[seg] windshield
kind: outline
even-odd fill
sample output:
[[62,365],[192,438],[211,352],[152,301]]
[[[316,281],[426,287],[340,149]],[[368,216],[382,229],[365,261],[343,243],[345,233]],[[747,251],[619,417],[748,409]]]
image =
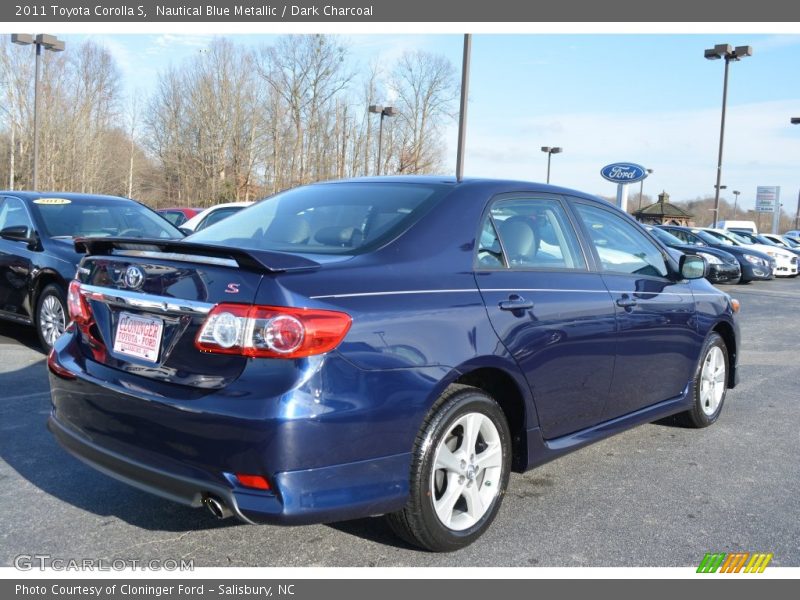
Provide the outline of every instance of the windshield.
[[450,189],[450,185],[362,182],[311,185],[293,189],[264,200],[201,231],[190,236],[189,241],[262,250],[309,253],[342,254],[357,254],[379,246],[399,234],[414,222]]
[[[720,245],[723,241],[709,234],[708,232],[700,230],[692,231],[692,233],[699,238],[705,243],[709,245],[716,246]],[[726,240],[724,243],[728,245],[733,245],[733,243]]]
[[135,201],[113,200],[107,201],[86,199],[77,200],[44,198],[33,201],[30,205],[37,214],[47,237],[55,238],[94,237],[121,237],[163,239],[178,239],[183,237],[182,233],[156,213]]
[[681,245],[685,245],[685,242],[684,242],[672,234],[659,228],[654,227],[652,228],[647,228],[650,233],[652,234],[663,243],[669,246]]
[[748,231],[734,230],[728,230],[728,233],[734,237],[738,240],[743,242],[747,244],[766,243],[770,245],[775,245],[771,242],[764,242],[758,238],[760,237]]
[[749,243],[739,238],[738,240],[734,235],[730,235],[722,232],[716,231],[711,231],[705,230],[701,232],[706,234],[717,240],[717,243],[721,242],[727,245],[735,246]]
[[776,241],[761,235],[756,235],[753,243],[759,243],[767,245],[776,246],[781,246],[782,244]]

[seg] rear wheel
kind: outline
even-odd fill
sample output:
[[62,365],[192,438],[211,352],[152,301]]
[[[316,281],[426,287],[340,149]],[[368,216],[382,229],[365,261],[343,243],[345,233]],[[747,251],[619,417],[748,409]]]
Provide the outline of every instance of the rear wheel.
[[409,499],[404,509],[387,517],[390,525],[397,534],[410,543],[434,551],[453,551],[472,543],[487,530],[499,510],[509,479],[511,455],[509,429],[503,412],[493,399],[480,390],[468,386],[456,385],[450,387],[438,401],[425,421],[417,437],[412,461]]
[[684,424],[691,427],[700,428],[712,425],[718,418],[723,406],[727,390],[728,372],[728,355],[725,343],[721,336],[713,332],[706,341],[694,381],[694,404],[692,408],[679,416]]
[[35,315],[35,324],[40,343],[46,352],[50,350],[58,337],[64,332],[68,320],[64,290],[58,284],[49,284],[42,291],[37,300]]

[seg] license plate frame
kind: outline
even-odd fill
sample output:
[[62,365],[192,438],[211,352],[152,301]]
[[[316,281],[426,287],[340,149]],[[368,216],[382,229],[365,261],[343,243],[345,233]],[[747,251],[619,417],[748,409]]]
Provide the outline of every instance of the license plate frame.
[[164,324],[162,319],[155,317],[139,315],[127,312],[120,312],[115,329],[113,351],[119,354],[153,364],[158,362],[163,334]]

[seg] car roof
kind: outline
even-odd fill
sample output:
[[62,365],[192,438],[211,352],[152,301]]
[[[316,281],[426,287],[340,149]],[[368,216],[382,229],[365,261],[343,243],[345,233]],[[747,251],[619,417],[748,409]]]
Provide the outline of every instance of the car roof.
[[2,190],[0,195],[14,197],[27,201],[31,201],[42,198],[63,198],[75,203],[89,202],[94,203],[109,203],[138,202],[129,198],[106,195],[76,193],[64,192],[42,192],[34,191]]
[[462,187],[478,187],[485,186],[519,188],[531,191],[538,191],[554,193],[568,193],[574,195],[593,197],[585,192],[558,186],[522,180],[469,177],[458,180],[452,176],[443,175],[439,176],[431,175],[397,175],[395,176],[379,176],[361,177],[317,182],[310,185],[342,184],[351,183],[390,183],[450,185],[455,188]]

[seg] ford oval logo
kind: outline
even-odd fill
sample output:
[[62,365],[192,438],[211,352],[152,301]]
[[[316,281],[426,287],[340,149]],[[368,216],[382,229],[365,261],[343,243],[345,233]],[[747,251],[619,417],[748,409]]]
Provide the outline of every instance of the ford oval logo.
[[124,277],[125,286],[131,289],[137,290],[142,287],[145,279],[145,275],[142,269],[137,266],[132,265],[127,268]]
[[614,183],[632,183],[640,181],[647,176],[646,169],[640,165],[632,163],[613,163],[602,168],[600,173],[603,178]]

